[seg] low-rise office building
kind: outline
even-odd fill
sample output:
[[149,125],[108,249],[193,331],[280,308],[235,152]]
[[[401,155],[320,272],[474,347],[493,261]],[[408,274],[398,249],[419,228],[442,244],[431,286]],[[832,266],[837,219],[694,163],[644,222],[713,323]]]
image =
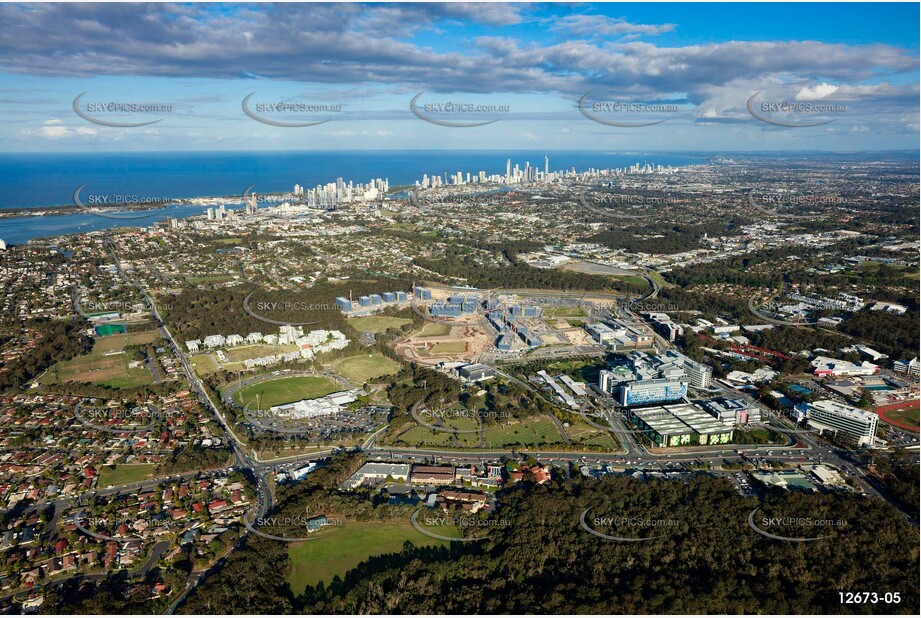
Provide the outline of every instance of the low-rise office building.
[[829,400],[820,400],[809,403],[801,403],[796,406],[799,420],[805,420],[808,426],[822,432],[828,431],[835,434],[842,433],[859,446],[874,446],[879,420],[878,414]]
[[669,446],[726,444],[732,441],[733,431],[698,407],[688,403],[630,410],[630,418],[639,429],[657,446]]

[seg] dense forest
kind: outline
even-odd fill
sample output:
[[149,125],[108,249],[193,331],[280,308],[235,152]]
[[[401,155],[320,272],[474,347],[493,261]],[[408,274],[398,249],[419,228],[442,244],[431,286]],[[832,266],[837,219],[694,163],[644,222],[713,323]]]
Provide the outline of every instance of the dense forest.
[[[198,613],[218,610],[235,613],[435,613],[831,613],[868,612],[915,613],[918,607],[916,531],[892,507],[878,500],[845,494],[807,494],[770,491],[763,500],[740,496],[727,480],[701,475],[687,481],[647,480],[610,476],[597,480],[580,477],[541,486],[520,485],[501,495],[501,507],[491,516],[512,522],[507,528],[494,528],[482,543],[457,543],[446,549],[421,549],[408,543],[401,552],[368,560],[345,576],[301,591],[291,591],[283,576],[291,569],[286,544],[253,536],[190,596],[179,612]],[[331,489],[361,461],[340,457],[326,470],[280,497],[280,514],[302,512],[306,506],[334,499]],[[798,517],[833,521],[818,533],[788,527],[771,531],[790,536],[827,536],[810,543],[783,542],[762,536],[748,526],[748,516],[757,507],[761,517]],[[900,591],[900,605],[841,605],[838,591]],[[335,499],[346,517],[363,519],[391,508],[373,504],[369,495],[363,508],[360,498]],[[590,508],[589,526],[605,534],[658,537],[643,543],[622,543],[593,536],[580,526],[580,515]],[[651,520],[627,531],[595,522],[595,518],[622,516]]]
[[354,296],[398,290],[410,290],[412,282],[408,280],[359,280],[335,284],[322,281],[309,288],[269,291],[253,287],[247,288],[187,289],[170,300],[170,310],[164,312],[164,319],[178,330],[179,340],[201,339],[211,334],[247,334],[251,332],[277,333],[279,326],[258,319],[247,313],[243,301],[252,293],[247,304],[251,311],[267,319],[295,324],[312,323],[305,326],[305,330],[318,329],[336,329],[350,332],[345,315],[334,305],[336,296]]
[[32,320],[24,323],[22,327],[34,337],[34,345],[26,350],[13,362],[8,365],[0,359],[0,391],[15,387],[21,387],[42,373],[57,362],[69,360],[77,356],[88,353],[92,347],[92,339],[82,333],[90,326],[86,320],[76,318],[70,321],[44,319]]
[[554,289],[566,291],[579,290],[612,290],[640,294],[648,292],[648,286],[639,286],[602,276],[568,271],[560,269],[542,269],[532,267],[520,261],[513,250],[505,248],[502,252],[505,262],[503,266],[486,268],[477,262],[465,248],[460,246],[452,246],[447,248],[443,257],[436,259],[417,257],[412,261],[418,266],[438,273],[445,277],[463,279],[469,285],[481,288],[494,289],[500,288],[509,289],[531,288],[536,289]]
[[583,239],[586,242],[595,242],[614,249],[621,249],[630,253],[678,253],[702,247],[701,242],[705,234],[712,237],[735,235],[741,233],[735,221],[731,219],[725,222],[715,222],[703,224],[692,224],[660,222],[633,227],[628,230],[617,228],[606,229]]

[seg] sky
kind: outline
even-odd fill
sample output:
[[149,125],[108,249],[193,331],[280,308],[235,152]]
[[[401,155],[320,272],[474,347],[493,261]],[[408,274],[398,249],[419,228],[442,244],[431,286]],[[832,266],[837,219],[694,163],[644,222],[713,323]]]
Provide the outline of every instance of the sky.
[[919,142],[919,5],[915,3],[718,3],[504,4],[494,3],[352,4],[46,4],[0,4],[0,152],[48,152],[475,149],[761,151],[814,150],[843,151],[917,149]]

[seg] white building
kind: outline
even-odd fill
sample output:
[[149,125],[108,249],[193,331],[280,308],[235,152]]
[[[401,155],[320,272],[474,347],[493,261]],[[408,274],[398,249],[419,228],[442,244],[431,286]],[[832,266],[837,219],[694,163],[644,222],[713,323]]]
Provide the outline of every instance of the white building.
[[718,420],[729,426],[756,423],[761,421],[761,411],[759,407],[752,402],[741,399],[722,399],[708,401],[703,403],[704,409]]
[[270,407],[270,411],[278,416],[297,420],[331,416],[339,413],[344,405],[356,401],[358,392],[357,390],[339,392],[313,399],[307,399],[292,403]]
[[204,345],[209,348],[212,348],[224,346],[226,343],[226,338],[222,335],[210,335],[204,338]]
[[878,302],[871,306],[871,310],[876,311],[885,311],[897,315],[901,315],[907,312],[908,308],[902,305],[894,303]]
[[814,370],[815,375],[820,376],[865,376],[874,375],[879,372],[879,367],[872,363],[865,361],[859,365],[846,361],[822,356],[818,356],[810,363]]
[[409,478],[410,468],[410,464],[403,464],[376,462],[369,462],[364,465],[354,474],[345,481],[340,488],[345,489],[354,489],[360,486],[365,482],[369,480],[385,480],[389,477],[395,480],[405,481]]
[[893,371],[911,376],[918,377],[921,369],[921,364],[919,361],[918,356],[909,361],[895,361],[893,365]]
[[815,402],[797,404],[796,409],[800,420],[805,420],[809,426],[822,432],[829,431],[836,434],[840,431],[856,442],[857,446],[874,446],[879,420],[877,413],[869,412],[831,400],[821,400]]

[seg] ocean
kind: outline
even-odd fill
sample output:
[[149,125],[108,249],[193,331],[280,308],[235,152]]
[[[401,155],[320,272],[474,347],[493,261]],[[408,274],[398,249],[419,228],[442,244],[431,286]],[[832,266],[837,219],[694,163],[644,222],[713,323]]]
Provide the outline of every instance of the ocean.
[[[549,157],[550,171],[624,167],[637,163],[678,166],[705,163],[715,155],[710,154],[676,153],[544,151],[341,151],[311,152],[192,152],[43,154],[0,154],[0,208],[36,208],[74,204],[74,192],[85,185],[82,195],[125,195],[143,198],[176,199],[218,196],[239,196],[250,184],[254,193],[273,193],[290,191],[296,183],[308,188],[341,179],[365,184],[374,178],[388,178],[391,186],[411,184],[423,176],[485,171],[489,174],[505,173],[507,158],[523,169],[526,162],[540,169],[544,168],[544,156]],[[126,225],[145,226],[168,217],[184,217],[203,213],[205,206],[179,206],[149,211],[149,217],[124,221],[103,218],[88,214],[6,218],[0,219],[0,238],[9,243],[22,243],[35,238],[110,228]]]

